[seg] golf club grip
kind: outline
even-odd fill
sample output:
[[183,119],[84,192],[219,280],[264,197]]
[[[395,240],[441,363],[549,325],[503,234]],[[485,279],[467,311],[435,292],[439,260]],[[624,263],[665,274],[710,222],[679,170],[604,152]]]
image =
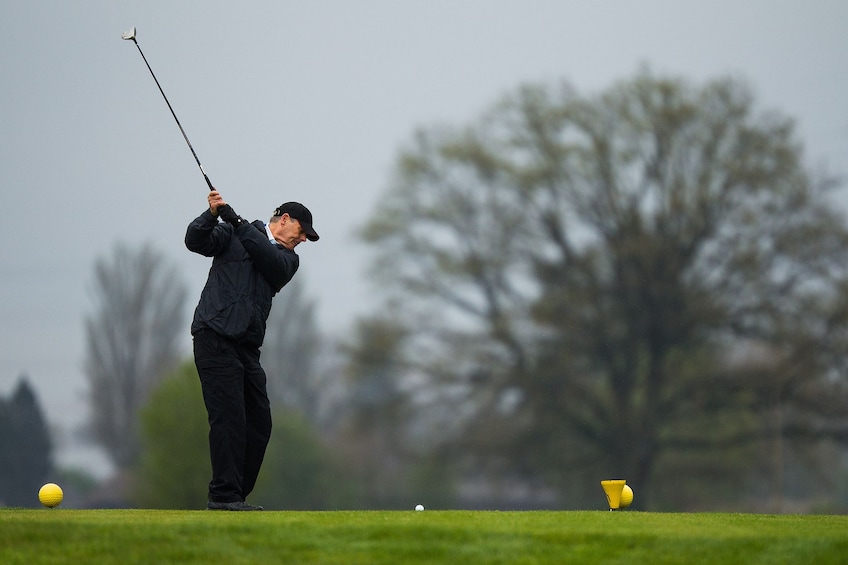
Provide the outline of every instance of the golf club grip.
[[215,190],[210,180],[204,171],[203,175],[207,185],[210,191],[211,191]]

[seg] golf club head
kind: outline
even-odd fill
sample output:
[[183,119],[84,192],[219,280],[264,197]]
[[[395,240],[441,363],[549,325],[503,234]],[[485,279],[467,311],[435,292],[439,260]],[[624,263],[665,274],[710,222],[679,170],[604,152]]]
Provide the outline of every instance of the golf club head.
[[122,33],[122,39],[127,40],[135,40],[136,33],[136,29],[134,25],[130,30]]

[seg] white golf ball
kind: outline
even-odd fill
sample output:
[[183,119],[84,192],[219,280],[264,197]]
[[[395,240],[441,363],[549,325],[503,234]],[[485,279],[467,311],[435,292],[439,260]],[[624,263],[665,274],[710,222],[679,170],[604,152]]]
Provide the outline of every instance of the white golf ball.
[[420,504],[419,504],[415,506],[415,511],[422,511],[424,510],[424,506]]

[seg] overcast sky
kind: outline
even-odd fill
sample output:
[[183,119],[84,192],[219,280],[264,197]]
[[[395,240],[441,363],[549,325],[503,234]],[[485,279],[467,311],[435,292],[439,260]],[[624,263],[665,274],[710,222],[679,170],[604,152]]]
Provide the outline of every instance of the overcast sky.
[[[184,347],[189,355],[188,323],[210,262],[184,249],[185,226],[205,208],[207,187],[135,46],[120,34],[136,25],[140,44],[213,183],[243,217],[265,219],[283,201],[300,200],[312,210],[321,241],[300,245],[300,278],[317,307],[322,331],[342,336],[356,316],[375,304],[363,275],[369,254],[353,235],[386,187],[397,151],[418,126],[471,123],[506,93],[524,83],[568,81],[585,94],[593,94],[634,75],[642,65],[699,83],[729,74],[749,81],[761,110],[774,109],[794,118],[809,164],[844,174],[848,169],[848,2],[807,0],[479,0],[123,1],[0,0],[0,231],[0,395],[8,395],[22,373],[28,374],[53,425],[71,429],[86,417],[83,318],[93,312],[92,276],[95,259],[110,256],[117,241],[139,246],[148,242],[180,267],[189,288]],[[59,460],[74,461],[66,449]]]

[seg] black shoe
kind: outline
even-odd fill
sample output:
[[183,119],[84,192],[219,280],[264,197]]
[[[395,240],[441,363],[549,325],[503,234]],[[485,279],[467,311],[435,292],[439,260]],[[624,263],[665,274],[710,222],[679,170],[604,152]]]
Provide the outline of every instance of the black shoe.
[[243,501],[227,502],[217,502],[209,500],[207,504],[207,510],[214,510],[237,511],[260,511],[264,510],[262,506],[251,505]]

